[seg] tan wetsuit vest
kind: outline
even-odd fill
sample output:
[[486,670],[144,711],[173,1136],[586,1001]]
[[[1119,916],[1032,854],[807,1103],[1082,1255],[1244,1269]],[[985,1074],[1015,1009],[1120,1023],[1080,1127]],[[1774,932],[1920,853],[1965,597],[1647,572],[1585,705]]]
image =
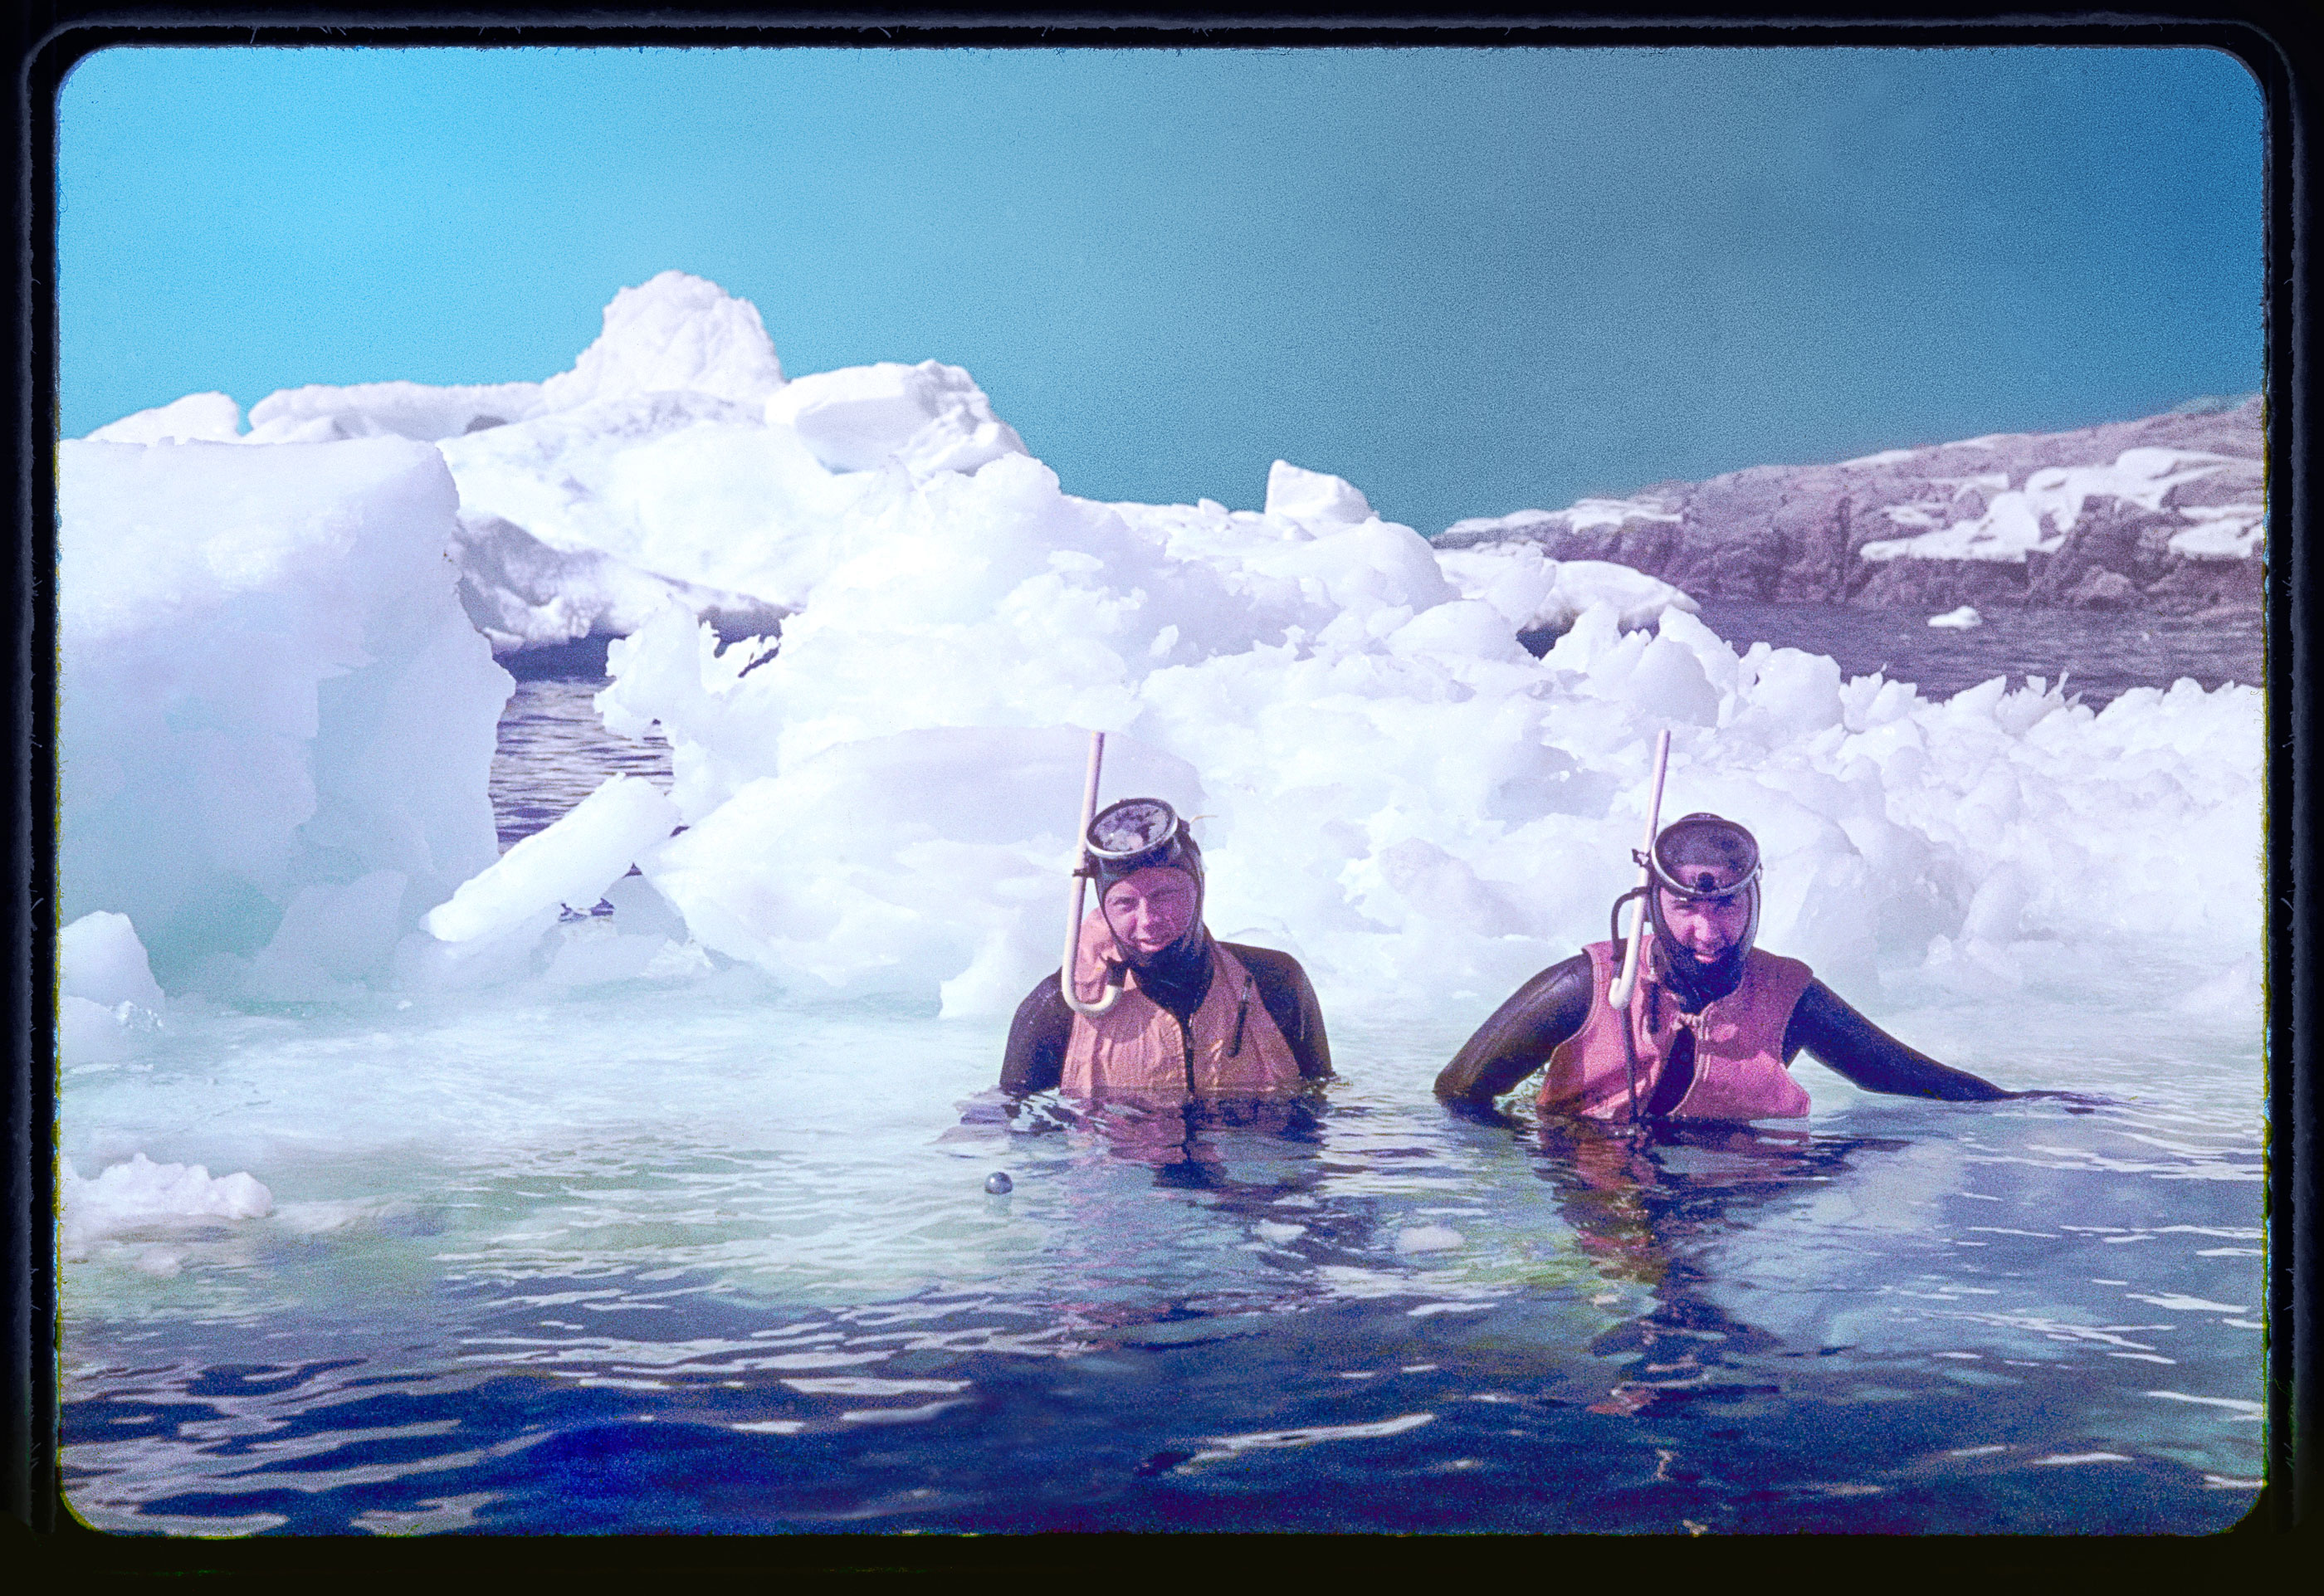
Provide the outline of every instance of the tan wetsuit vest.
[[[1250,970],[1224,946],[1212,940],[1213,975],[1205,997],[1183,1028],[1175,1015],[1139,992],[1134,965],[1127,974],[1120,996],[1108,1012],[1096,1018],[1074,1013],[1067,1042],[1059,1089],[1084,1097],[1132,1095],[1145,1098],[1182,1099],[1187,1096],[1287,1096],[1302,1080],[1296,1058],[1262,1001]],[[1120,959],[1111,929],[1099,910],[1084,919],[1077,954],[1075,992],[1085,1001],[1095,1001],[1107,958]]]

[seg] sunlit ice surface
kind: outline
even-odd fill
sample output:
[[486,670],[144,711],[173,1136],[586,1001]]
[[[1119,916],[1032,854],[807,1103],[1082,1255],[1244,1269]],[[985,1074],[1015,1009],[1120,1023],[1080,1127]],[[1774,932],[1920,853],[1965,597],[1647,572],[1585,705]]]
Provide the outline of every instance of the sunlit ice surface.
[[264,1173],[273,1204],[263,1219],[159,1218],[82,1236],[64,1274],[67,1498],[98,1527],[140,1532],[1151,1528],[2209,1531],[2246,1511],[2261,1472],[2260,1056],[2240,993],[2163,1014],[2141,993],[2200,988],[2197,971],[2060,949],[2007,1004],[1897,975],[1883,1020],[1940,1056],[1978,1059],[2007,1085],[2101,1093],[2089,1112],[2049,1101],[1957,1105],[1866,1095],[1803,1061],[1817,1112],[1803,1125],[1692,1131],[1657,1144],[1455,1119],[1431,1100],[1429,1080],[1493,997],[1334,1026],[1341,1081],[1312,1104],[1199,1116],[1099,1116],[1038,1099],[1010,1121],[991,1093],[1002,1030],[902,1004],[788,1007],[746,968],[677,983],[251,1011],[189,1008],[135,1060],[80,1067],[68,1078],[59,1149],[84,1176],[124,1156]]

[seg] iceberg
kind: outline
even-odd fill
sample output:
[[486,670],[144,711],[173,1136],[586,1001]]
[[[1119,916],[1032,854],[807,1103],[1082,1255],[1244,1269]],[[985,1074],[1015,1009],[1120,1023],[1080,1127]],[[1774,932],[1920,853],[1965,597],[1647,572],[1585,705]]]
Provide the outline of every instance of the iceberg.
[[678,826],[678,813],[659,789],[642,778],[615,776],[547,828],[518,842],[493,865],[462,884],[450,899],[431,909],[422,922],[427,932],[441,943],[466,942],[520,922],[545,909],[567,906],[586,911],[647,848],[666,837]]
[[1622,565],[1602,560],[1549,558],[1537,542],[1505,542],[1437,550],[1438,563],[1464,595],[1490,604],[1519,632],[1563,632],[1596,603],[1610,604],[1625,631],[1651,625],[1668,609],[1698,613],[1699,603],[1676,586]]
[[[2259,697],[2253,687],[2135,692],[2094,713],[2049,684],[1995,681],[1942,702],[1794,650],[1731,649],[1674,586],[1605,560],[1554,560],[1522,541],[1436,549],[1343,477],[1275,460],[1262,508],[1097,502],[1071,494],[955,366],[890,363],[785,379],[757,312],[700,280],[669,272],[615,299],[602,337],[560,378],[426,395],[392,383],[275,401],[244,440],[67,445],[67,906],[129,916],[166,991],[211,968],[234,991],[290,997],[390,983],[429,992],[533,981],[560,987],[749,966],[799,1001],[873,1000],[965,1018],[997,1017],[1052,965],[1085,734],[1110,733],[1108,797],[1150,789],[1197,817],[1221,934],[1299,949],[1328,1004],[1402,1010],[1509,985],[1598,935],[1627,878],[1655,731],[1674,733],[1670,805],[1732,815],[1759,833],[1769,869],[1763,935],[1858,992],[1898,971],[1971,982],[2046,938],[2152,951],[2255,936],[2260,849]],[[482,795],[498,692],[479,627],[498,645],[617,632],[597,707],[611,732],[670,745],[669,791],[624,778],[496,864]],[[2163,496],[2210,461],[2124,456],[2114,467],[2029,484],[2060,514],[2101,491]],[[115,424],[157,439],[218,430],[227,413],[206,399]],[[371,427],[333,442],[251,443],[268,426]],[[1645,497],[1596,508],[1661,526],[1673,512]],[[1556,632],[1538,660],[1517,638]]]
[[872,470],[893,463],[919,479],[941,470],[972,472],[1002,455],[1028,452],[1015,429],[994,415],[989,401],[964,370],[929,360],[914,366],[886,362],[804,376],[769,397],[763,411],[767,424],[793,431],[825,466],[837,472]]
[[323,445],[69,441],[59,445],[60,900],[68,922],[101,911],[127,918],[165,989],[210,978],[237,989],[262,950],[291,965],[314,956],[345,974],[367,973],[418,918],[497,855],[486,783],[498,715],[512,685],[458,604],[446,549],[456,505],[456,486],[432,446],[381,436]]
[[[242,1220],[266,1216],[273,1207],[271,1191],[245,1171],[212,1178],[204,1165],[157,1164],[140,1151],[126,1161],[108,1166],[93,1178],[82,1178],[69,1160],[59,1172],[59,1253],[71,1262],[86,1259],[99,1242],[205,1220]],[[143,1265],[156,1273],[176,1273],[179,1261],[164,1249]]]

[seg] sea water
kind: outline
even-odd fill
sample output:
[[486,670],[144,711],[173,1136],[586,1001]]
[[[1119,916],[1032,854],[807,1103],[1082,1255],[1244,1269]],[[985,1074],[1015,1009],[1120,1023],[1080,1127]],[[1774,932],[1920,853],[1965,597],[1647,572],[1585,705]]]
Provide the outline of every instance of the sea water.
[[[78,1066],[64,1079],[59,1150],[84,1176],[129,1156],[265,1173],[272,1206],[262,1220],[171,1217],[104,1232],[65,1264],[62,1367],[66,1499],[93,1525],[130,1533],[1162,1529],[2209,1532],[2249,1510],[2263,1460],[2262,1065],[2256,973],[2060,945],[1999,992],[1885,969],[1883,1023],[1918,1047],[2012,1086],[2092,1095],[1962,1105],[1867,1095],[1803,1058],[1816,1113],[1797,1127],[1695,1130],[1650,1142],[1448,1114],[1427,1089],[1436,1069],[1503,993],[1466,993],[1424,1018],[1335,1022],[1336,1084],[1312,1102],[1259,1112],[1091,1118],[1044,1099],[1010,1110],[991,1091],[1005,1025],[894,1002],[793,1007],[748,967],[544,996],[536,989],[291,1006],[173,1004],[168,1028],[129,1060]],[[655,756],[589,731],[592,684],[523,684],[503,741],[551,749],[537,782],[497,780],[505,846],[517,789],[553,815],[609,772]]]

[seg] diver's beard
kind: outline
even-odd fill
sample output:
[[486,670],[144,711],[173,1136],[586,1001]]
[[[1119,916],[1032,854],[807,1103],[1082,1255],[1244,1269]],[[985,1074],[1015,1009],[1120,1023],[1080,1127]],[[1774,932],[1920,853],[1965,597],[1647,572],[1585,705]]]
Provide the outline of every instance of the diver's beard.
[[1730,994],[1740,983],[1744,958],[1743,949],[1730,946],[1711,961],[1702,960],[1690,950],[1680,950],[1679,955],[1664,960],[1665,983],[1688,1010],[1699,1010],[1702,1005]]

